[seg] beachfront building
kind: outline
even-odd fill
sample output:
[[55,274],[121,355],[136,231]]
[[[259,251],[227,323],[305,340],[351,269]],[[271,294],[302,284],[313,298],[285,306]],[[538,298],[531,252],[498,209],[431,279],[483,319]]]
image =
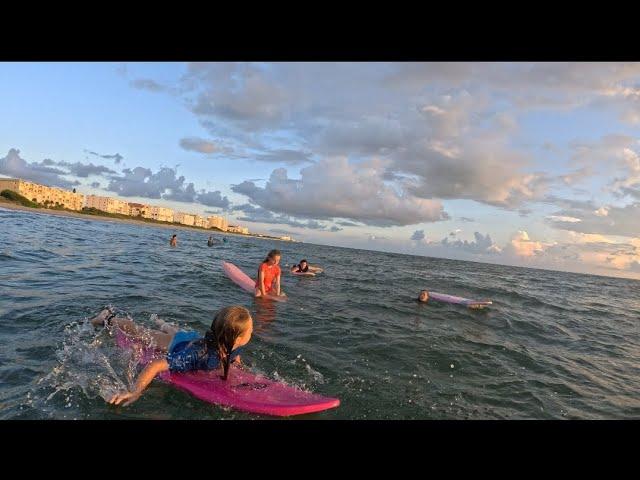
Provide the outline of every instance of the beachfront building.
[[189,226],[194,226],[195,224],[195,215],[187,213],[181,212],[176,212],[174,215],[173,220],[174,222]]
[[150,218],[157,221],[172,222],[174,221],[174,213],[172,209],[164,207],[150,206],[149,212]]
[[206,228],[217,228],[223,231],[227,231],[229,226],[227,221],[224,217],[216,216],[209,216],[207,219],[207,223]]
[[111,197],[98,196],[94,195],[88,195],[85,199],[85,207],[90,208],[94,208],[109,213],[131,216],[131,208],[127,202]]
[[68,209],[79,211],[82,209],[84,201],[84,195],[69,191],[57,188],[30,182],[20,179],[8,178],[4,178],[0,180],[0,191],[5,190],[10,190],[15,192],[31,201],[38,203],[45,206],[61,206]]
[[195,215],[195,217],[194,226],[204,228],[206,228],[206,223],[207,223],[205,218],[201,216],[197,215]]
[[290,236],[282,236],[278,238],[281,240],[286,241],[290,241],[292,240]]
[[248,228],[234,225],[229,225],[227,231],[234,233],[248,234],[249,232]]
[[129,203],[130,212],[130,216],[135,217],[151,218],[150,211],[151,207],[147,204],[135,203]]

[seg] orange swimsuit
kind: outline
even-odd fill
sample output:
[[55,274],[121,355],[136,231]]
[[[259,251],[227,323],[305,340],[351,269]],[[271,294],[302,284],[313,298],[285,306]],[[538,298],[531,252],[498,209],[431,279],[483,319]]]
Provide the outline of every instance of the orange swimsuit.
[[[274,265],[270,266],[266,263],[262,263],[259,268],[259,272],[262,271],[264,280],[265,293],[269,293],[273,288],[273,283],[277,276],[281,274],[281,270],[278,265]],[[255,284],[256,288],[260,288],[259,277]]]

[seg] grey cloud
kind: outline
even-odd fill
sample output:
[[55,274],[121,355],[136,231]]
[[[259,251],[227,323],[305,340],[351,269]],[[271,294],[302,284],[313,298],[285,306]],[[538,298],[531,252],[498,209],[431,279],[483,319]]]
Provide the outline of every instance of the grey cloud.
[[189,151],[193,151],[201,153],[209,154],[214,153],[220,149],[212,142],[195,137],[182,138],[179,143],[182,148]]
[[279,224],[283,224],[301,228],[307,228],[317,230],[326,230],[326,226],[314,220],[309,220],[306,222],[302,222],[288,215],[280,214],[277,215],[270,211],[261,207],[257,207],[250,204],[242,204],[234,207],[233,210],[242,211],[244,215],[237,220],[258,223]]
[[209,191],[207,192],[203,191],[196,196],[196,202],[209,206],[214,207],[218,207],[224,209],[229,208],[230,204],[229,200],[226,196],[222,196],[220,191]]
[[227,197],[223,197],[219,191],[196,191],[193,183],[187,183],[184,176],[177,176],[177,170],[164,167],[154,174],[149,168],[137,167],[133,169],[123,169],[122,175],[112,175],[106,189],[125,197],[137,196],[147,198],[171,200],[190,203],[194,202],[214,207],[228,208],[230,204]]
[[475,220],[475,219],[467,217],[459,217],[458,219],[459,221],[468,222],[474,222]]
[[572,208],[568,208],[554,213],[553,217],[572,217],[580,219],[580,222],[570,222],[551,219],[547,218],[547,222],[555,228],[583,233],[626,236],[636,237],[640,236],[640,206],[640,202],[635,202],[622,207],[608,206],[608,214],[604,216],[597,215],[595,212],[598,207],[590,202],[584,202],[588,208],[576,208],[579,204]]
[[118,153],[114,154],[100,154],[96,152],[84,149],[85,152],[98,157],[106,159],[110,159],[114,160],[115,163],[118,164],[122,161],[124,157]]
[[334,225],[330,228],[331,233],[332,232],[337,232],[343,230],[343,229],[338,227]]
[[98,188],[100,187],[100,183],[98,182],[93,182],[89,185],[92,185],[90,186],[94,188]]
[[80,182],[69,181],[61,176],[69,174],[66,171],[52,167],[56,163],[48,159],[41,162],[28,162],[21,158],[19,150],[12,148],[4,158],[0,159],[0,174],[6,175],[10,177],[19,178],[26,180],[51,186],[55,186],[65,188],[71,188]]
[[269,151],[268,153],[255,156],[254,158],[259,161],[270,162],[278,162],[293,165],[305,163],[312,163],[311,154],[308,152],[303,152],[295,150],[283,149]]
[[130,81],[130,85],[137,89],[145,90],[153,92],[162,92],[167,90],[167,87],[163,86],[152,79],[141,78]]
[[86,178],[91,175],[104,176],[108,174],[115,174],[116,172],[104,166],[100,165],[95,165],[92,163],[87,164],[83,164],[79,162],[71,163],[62,161],[53,163],[55,165],[63,167],[67,169],[73,175],[82,178]]
[[421,241],[425,239],[425,235],[424,230],[416,230],[412,235],[410,239],[414,241]]
[[491,248],[494,244],[489,234],[485,236],[478,232],[474,232],[475,240],[471,242],[464,240],[458,240],[454,242],[448,240],[448,237],[442,238],[441,245],[446,247],[457,248],[473,253],[481,254],[484,253],[496,253]]
[[352,222],[346,221],[337,221],[334,223],[337,223],[338,225],[354,227],[360,226],[357,224]]

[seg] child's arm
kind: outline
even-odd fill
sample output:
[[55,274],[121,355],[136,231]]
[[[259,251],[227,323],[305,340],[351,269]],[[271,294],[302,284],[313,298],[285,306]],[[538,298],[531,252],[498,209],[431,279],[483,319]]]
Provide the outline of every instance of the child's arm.
[[281,295],[280,286],[280,274],[278,274],[275,281],[276,283],[276,295],[279,296]]
[[263,271],[260,267],[258,277],[259,288],[262,295],[264,298],[266,295],[264,283],[264,276]]
[[124,392],[114,395],[108,403],[119,405],[125,400],[127,401],[121,405],[125,406],[129,405],[137,400],[148,385],[155,377],[159,373],[169,370],[169,365],[166,359],[157,359],[146,366],[139,376],[133,391],[131,392]]

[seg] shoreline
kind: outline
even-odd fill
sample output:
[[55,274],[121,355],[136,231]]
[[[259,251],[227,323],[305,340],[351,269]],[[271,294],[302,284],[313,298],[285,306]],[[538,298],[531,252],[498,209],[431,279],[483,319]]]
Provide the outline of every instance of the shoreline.
[[114,222],[124,224],[157,227],[168,229],[178,229],[198,232],[211,235],[227,235],[246,238],[248,237],[261,239],[283,241],[289,241],[276,238],[249,234],[247,235],[230,232],[224,232],[219,230],[207,229],[178,224],[169,224],[150,222],[133,219],[108,217],[99,215],[90,215],[64,210],[58,210],[26,207],[0,198],[0,208],[44,214],[98,221]]

